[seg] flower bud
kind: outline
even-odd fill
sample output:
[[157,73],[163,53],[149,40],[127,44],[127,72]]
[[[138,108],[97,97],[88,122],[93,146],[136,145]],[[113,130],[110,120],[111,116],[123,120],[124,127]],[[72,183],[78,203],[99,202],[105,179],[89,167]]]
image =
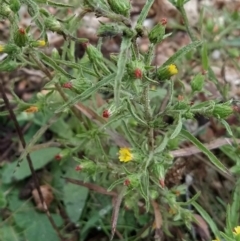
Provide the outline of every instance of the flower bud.
[[120,14],[126,17],[129,17],[130,15],[130,11],[131,5],[129,0],[108,0],[108,2],[111,8],[115,13]]
[[4,45],[0,45],[0,53],[3,52],[1,53],[15,54],[20,52],[20,50],[18,46],[14,44],[8,44]]
[[204,79],[205,79],[204,75],[200,74],[196,75],[193,79],[190,84],[191,84],[192,91],[195,92],[200,92],[202,90],[204,83]]
[[95,47],[92,45],[88,43],[85,43],[86,51],[89,58],[91,62],[97,62],[102,61],[103,57],[102,53]]
[[0,16],[7,17],[10,15],[11,11],[11,10],[8,4],[6,4],[2,2],[1,1],[0,12]]
[[15,43],[17,46],[22,47],[26,46],[26,44],[28,40],[27,34],[24,28],[19,28],[19,29],[15,31],[13,38]]
[[162,41],[165,34],[165,25],[167,24],[167,20],[166,19],[162,19],[161,21],[162,22],[158,24],[153,27],[148,36],[149,39],[151,43],[156,44],[160,43]]
[[74,169],[77,171],[82,171],[90,175],[96,174],[95,173],[97,169],[97,168],[99,169],[93,161],[89,160],[84,160],[86,159],[82,160],[81,160],[79,165]]
[[39,110],[37,106],[30,106],[30,107],[24,110],[24,112],[29,113],[34,113],[39,111]]
[[170,77],[177,74],[178,72],[177,66],[175,64],[171,64],[169,65],[164,67],[160,67],[157,71],[157,75],[158,79],[162,81],[165,80],[170,79]]
[[6,60],[5,60],[1,62],[0,63],[0,71],[3,71],[10,72],[16,69],[19,65],[17,62],[9,59],[8,59]]
[[70,150],[68,149],[64,149],[62,150],[61,151],[61,152],[55,156],[55,160],[59,160],[57,161],[61,160],[66,157],[69,156],[70,152]]
[[102,116],[105,118],[109,118],[111,114],[109,111],[109,109],[108,111],[107,109],[103,111]]
[[135,79],[142,79],[143,75],[145,72],[145,67],[144,63],[137,60],[135,60],[127,64],[127,70],[129,75]]
[[125,185],[132,189],[133,188],[138,188],[140,185],[140,180],[141,182],[139,174],[130,174],[132,175],[128,175],[124,182],[124,186]]
[[231,107],[228,103],[225,103],[221,104],[217,104],[215,105],[213,110],[212,113],[214,117],[215,115],[215,117],[224,119],[225,118],[232,114],[234,110],[233,111],[232,105]]
[[58,50],[55,48],[52,49],[51,57],[55,59],[60,59],[60,56]]
[[71,89],[73,87],[71,82],[69,81],[70,82],[63,83],[62,86],[64,88]]
[[162,188],[165,188],[165,181],[162,177],[162,179],[159,179],[159,183]]
[[62,32],[62,28],[61,23],[54,18],[52,17],[48,17],[50,18],[46,18],[44,22],[46,29],[57,32]]
[[46,41],[44,40],[37,40],[39,41],[35,41],[31,43],[31,46],[34,47],[45,47],[46,45]]
[[154,200],[158,198],[159,194],[156,190],[150,190],[150,198]]
[[17,13],[19,10],[21,6],[21,4],[19,0],[11,0],[10,3],[10,5],[9,6],[11,10],[15,13]]

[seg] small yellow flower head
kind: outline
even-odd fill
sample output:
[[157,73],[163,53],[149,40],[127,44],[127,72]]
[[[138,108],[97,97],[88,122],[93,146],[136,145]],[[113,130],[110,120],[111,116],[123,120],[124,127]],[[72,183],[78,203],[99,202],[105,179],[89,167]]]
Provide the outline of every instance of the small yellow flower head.
[[235,235],[239,235],[240,233],[240,226],[238,226],[234,228],[234,232],[233,232]]
[[171,76],[176,75],[178,72],[178,70],[175,64],[171,64],[167,67],[169,72]]
[[38,107],[34,106],[31,106],[25,110],[24,111],[24,112],[29,113],[33,113],[38,112],[39,108],[38,110]]
[[38,41],[39,47],[44,47],[46,44],[45,40],[38,40],[37,43]]
[[4,50],[4,45],[0,45],[0,52],[3,52]]
[[214,241],[220,241],[220,240],[217,236],[215,240],[211,240]]
[[118,155],[119,153],[119,160],[122,162],[128,162],[132,160],[133,160],[133,156],[129,148],[120,148]]

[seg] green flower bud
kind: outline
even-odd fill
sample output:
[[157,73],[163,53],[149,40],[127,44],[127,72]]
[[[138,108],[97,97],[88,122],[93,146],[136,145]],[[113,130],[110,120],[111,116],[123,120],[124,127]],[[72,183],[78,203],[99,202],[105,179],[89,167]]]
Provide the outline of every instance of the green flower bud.
[[158,198],[159,194],[156,190],[150,190],[150,195],[151,199],[155,200],[156,199]]
[[15,13],[17,13],[19,10],[21,6],[21,4],[19,0],[11,0],[10,3],[10,5],[9,6],[11,10]]
[[31,44],[32,47],[45,47],[46,45],[46,41],[44,40],[40,40],[36,41],[33,41]]
[[153,27],[148,36],[151,43],[156,44],[160,43],[162,41],[165,34],[165,26],[167,22],[167,20],[162,18],[161,23],[159,23]]
[[137,60],[134,60],[127,64],[127,70],[129,75],[135,79],[142,79],[143,75],[145,72],[145,67],[144,63]]
[[91,62],[96,62],[103,61],[103,56],[101,52],[95,47],[92,45],[88,43],[83,44],[86,46],[86,51],[89,58]]
[[75,170],[82,171],[85,173],[89,174],[90,175],[96,174],[95,173],[97,169],[99,169],[93,161],[84,159],[85,160],[81,160],[80,164],[77,166]]
[[141,182],[139,174],[130,174],[132,175],[128,175],[124,182],[124,186],[125,185],[132,189],[134,188],[138,188],[140,185],[140,180]]
[[215,115],[215,117],[224,119],[225,118],[232,114],[234,111],[233,107],[228,104],[230,103],[224,103],[222,104],[217,104],[215,105],[213,110],[212,113],[214,117]]
[[3,71],[10,72],[16,69],[19,65],[20,64],[15,61],[8,59],[7,59],[1,62],[0,63],[0,71]]
[[194,118],[194,114],[191,112],[187,112],[182,116],[185,117],[187,119],[193,119]]
[[195,92],[200,92],[202,90],[204,83],[205,76],[201,74],[197,74],[199,75],[196,75],[193,79],[190,84],[191,84],[192,91]]
[[164,67],[160,67],[157,71],[157,76],[160,81],[166,80],[171,78],[170,77],[177,74],[178,72],[177,66],[175,64],[171,64],[169,65]]
[[51,57],[54,59],[60,59],[60,56],[58,50],[55,48],[52,49]]
[[165,176],[165,173],[166,171],[162,163],[157,162],[153,164],[153,171],[155,174],[157,178],[157,179],[162,180],[164,180]]
[[50,18],[46,18],[44,22],[46,29],[57,32],[62,32],[62,28],[61,23],[54,18],[52,17],[48,17]]
[[8,7],[10,6],[6,4],[2,2],[1,1],[0,12],[0,16],[7,17],[10,15],[11,11],[10,7]]
[[129,0],[108,0],[108,2],[111,8],[115,13],[120,14],[126,17],[129,17],[130,15],[130,11],[131,5]]
[[14,41],[17,46],[22,47],[26,46],[26,45],[28,41],[27,33],[26,33],[25,29],[21,28],[17,29],[14,33],[14,36],[13,37]]
[[0,53],[3,52],[1,53],[15,54],[20,52],[20,50],[18,46],[14,44],[8,44],[4,45],[0,45]]

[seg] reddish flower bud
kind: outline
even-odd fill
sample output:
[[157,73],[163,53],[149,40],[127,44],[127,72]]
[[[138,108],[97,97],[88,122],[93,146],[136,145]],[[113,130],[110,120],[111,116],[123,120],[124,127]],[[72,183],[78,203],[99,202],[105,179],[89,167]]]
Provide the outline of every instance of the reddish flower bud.
[[129,186],[130,184],[130,180],[128,179],[127,178],[124,182],[125,187],[126,186]]
[[162,188],[165,188],[165,183],[164,179],[161,179],[160,178],[159,183]]
[[236,106],[232,106],[233,111],[235,112],[239,112],[239,110],[238,106],[234,105]]
[[143,74],[141,69],[137,68],[136,70],[135,68],[134,74],[136,79],[141,79]]
[[79,165],[75,167],[75,171],[81,171],[82,169],[83,168]]
[[67,82],[63,84],[62,85],[63,88],[71,89],[72,87],[72,83],[70,82]]
[[55,160],[59,161],[63,158],[62,157],[60,154],[56,154],[58,155],[55,155]]
[[178,101],[183,101],[184,100],[184,96],[180,95],[178,97]]
[[105,118],[109,118],[111,114],[110,114],[109,110],[104,110],[102,114],[103,117]]
[[160,21],[162,25],[166,25],[167,23],[167,18],[162,18]]
[[88,42],[83,42],[82,45],[85,49],[91,44]]
[[25,33],[26,35],[26,32],[24,28],[19,28],[18,30],[20,34],[24,35]]

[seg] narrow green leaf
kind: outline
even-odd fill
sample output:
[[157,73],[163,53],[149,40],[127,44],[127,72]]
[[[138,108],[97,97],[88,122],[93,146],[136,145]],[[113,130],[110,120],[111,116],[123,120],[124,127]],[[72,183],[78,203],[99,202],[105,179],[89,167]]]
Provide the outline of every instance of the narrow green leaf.
[[220,119],[220,122],[223,124],[227,131],[230,136],[234,136],[233,135],[230,125],[227,123],[228,122],[223,119]]
[[220,162],[214,154],[210,151],[197,139],[190,133],[187,131],[182,129],[181,133],[180,134],[182,137],[190,141],[204,153],[214,165],[224,172],[228,171],[227,170],[225,166]]
[[181,115],[179,115],[178,122],[178,123],[174,131],[170,137],[170,139],[173,139],[177,137],[181,131],[182,129],[182,120]]
[[68,7],[73,7],[73,5],[65,4],[57,2],[50,1],[48,0],[47,3],[48,5],[58,7],[65,7],[70,8]]
[[194,201],[193,203],[192,201],[192,204],[200,214],[204,220],[208,223],[211,229],[215,236],[216,237],[218,237],[218,231],[217,227],[215,223],[209,215],[199,204]]
[[63,69],[52,59],[43,53],[41,52],[37,53],[40,55],[42,61],[49,66],[55,70],[59,72],[65,76],[70,79],[74,79],[74,77],[68,73]]
[[232,225],[232,227],[237,227],[239,225],[240,209],[240,179],[238,179],[233,196],[233,203],[232,201],[230,212],[231,212],[230,221]]
[[120,179],[119,179],[112,183],[108,189],[107,190],[108,192],[113,190],[113,188],[119,184],[123,184],[123,183],[125,179],[126,178],[122,178]]
[[114,91],[114,97],[116,106],[119,107],[120,103],[120,102],[121,82],[124,75],[125,67],[127,62],[129,58],[128,53],[129,53],[129,49],[131,45],[131,39],[129,38],[124,37],[121,44],[119,57],[117,65],[117,71],[115,80]]
[[207,71],[208,69],[208,64],[209,66],[208,59],[207,45],[205,41],[202,46],[201,56],[202,58],[202,63],[203,69]]
[[157,154],[157,153],[161,153],[166,147],[168,143],[169,138],[167,134],[166,135],[165,134],[161,144],[156,148],[154,153]]
[[81,95],[77,96],[74,98],[70,100],[54,112],[57,112],[55,113],[61,112],[67,108],[67,107],[75,104],[79,101],[83,101],[87,99],[90,95],[97,91],[103,86],[107,84],[113,80],[115,76],[115,74],[110,74],[110,75],[105,77],[92,87],[83,92]]
[[179,58],[186,54],[192,50],[196,48],[202,44],[202,41],[195,41],[190,44],[186,46],[185,46],[179,50],[166,61],[162,66],[165,66],[173,63]]
[[147,1],[142,9],[142,10],[139,16],[137,21],[137,25],[142,25],[147,16],[150,9],[151,9],[152,5],[154,2],[154,0],[147,0]]

